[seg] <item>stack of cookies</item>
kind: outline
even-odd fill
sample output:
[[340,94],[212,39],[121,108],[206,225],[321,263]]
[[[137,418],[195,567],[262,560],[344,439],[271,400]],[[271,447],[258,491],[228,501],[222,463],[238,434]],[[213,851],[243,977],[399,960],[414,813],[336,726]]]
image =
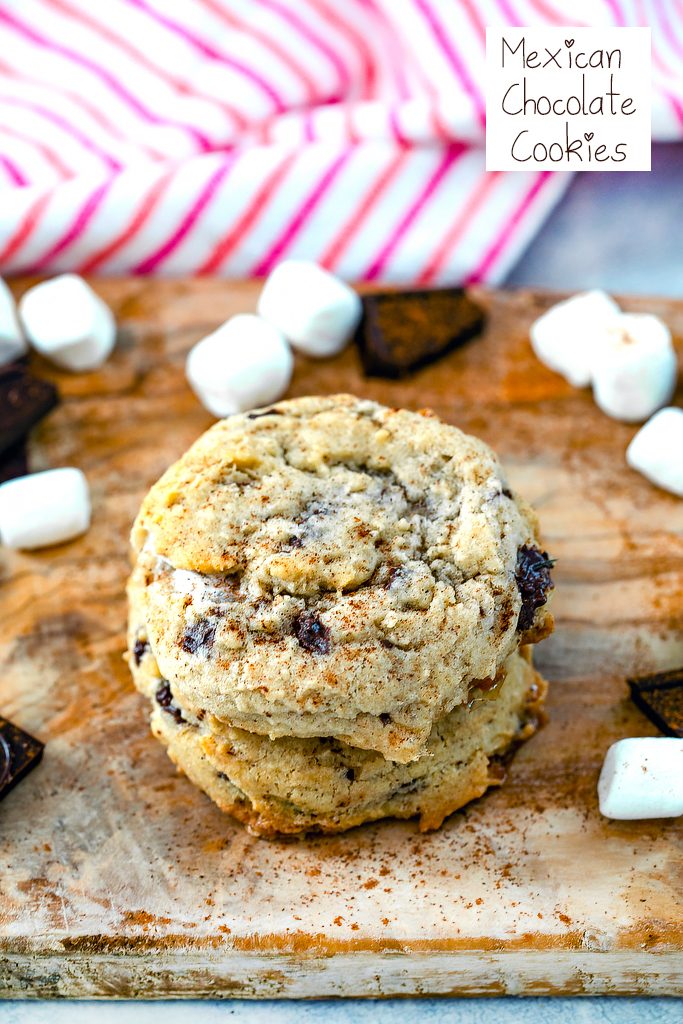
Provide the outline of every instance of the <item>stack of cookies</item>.
[[428,414],[394,410],[348,396],[296,399],[216,423],[154,486],[143,503],[132,533],[135,566],[130,581],[129,661],[136,686],[152,703],[152,728],[180,769],[221,807],[259,834],[336,831],[387,816],[419,816],[421,829],[437,828],[448,814],[503,780],[508,755],[536,729],[546,685],[532,668],[529,645],[551,632],[552,618],[546,608],[550,563],[538,545],[536,518],[527,504],[509,489],[498,461],[487,445]]

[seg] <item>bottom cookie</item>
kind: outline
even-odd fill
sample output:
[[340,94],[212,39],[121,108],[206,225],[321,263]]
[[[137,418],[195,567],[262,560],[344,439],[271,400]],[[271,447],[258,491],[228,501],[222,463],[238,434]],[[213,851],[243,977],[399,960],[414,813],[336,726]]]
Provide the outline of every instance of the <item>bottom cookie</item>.
[[[507,659],[504,679],[491,695],[475,689],[470,705],[457,708],[434,726],[424,756],[407,764],[391,763],[378,753],[353,748],[333,738],[282,738],[274,740],[235,728],[207,714],[194,715],[178,706],[168,683],[159,678],[153,701],[152,728],[177,766],[222,809],[244,823],[252,833],[265,836],[311,832],[336,832],[385,817],[409,818],[418,815],[420,831],[438,828],[449,814],[505,780],[507,757],[537,730],[547,685],[531,665],[530,648]],[[140,688],[151,695],[150,679]]]

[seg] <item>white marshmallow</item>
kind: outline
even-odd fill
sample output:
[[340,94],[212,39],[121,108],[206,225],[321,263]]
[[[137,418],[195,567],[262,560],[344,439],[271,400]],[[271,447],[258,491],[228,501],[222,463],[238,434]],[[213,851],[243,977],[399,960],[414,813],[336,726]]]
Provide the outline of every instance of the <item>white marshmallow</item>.
[[629,465],[660,487],[683,497],[683,408],[669,407],[659,411],[640,429],[631,442],[626,453],[626,460]]
[[653,818],[676,817],[683,814],[683,739],[661,737],[623,739],[613,744],[607,752],[598,783],[599,810],[606,817],[618,820],[632,820]]
[[59,468],[13,479],[0,485],[0,538],[7,547],[19,549],[34,549],[61,543],[84,533],[90,524],[91,508],[88,484],[83,473],[77,468]]
[[111,310],[83,279],[73,274],[64,274],[37,285],[24,294],[19,305],[19,312],[30,342],[37,351],[61,367],[77,372],[95,369],[104,363],[114,347],[116,335],[116,324]]
[[605,328],[609,326],[620,313],[618,305],[605,292],[595,290],[578,294],[553,306],[531,325],[530,334],[533,349],[540,361],[563,376],[575,387],[585,387],[591,383],[593,366],[596,352],[604,343]]
[[288,387],[293,372],[293,356],[285,338],[275,326],[253,314],[241,314],[231,318],[214,332],[196,344],[187,356],[186,371],[188,381],[205,408],[217,417],[222,417],[272,403],[282,396]]
[[6,283],[0,277],[0,365],[12,362],[25,354],[29,348],[19,323],[14,298]]
[[292,259],[284,261],[276,266],[266,281],[258,302],[258,312],[262,317],[275,325],[285,336],[293,347],[310,356],[323,358],[332,356],[343,349],[358,325],[362,311],[362,303],[357,293],[342,281],[313,262]]
[[677,362],[668,327],[658,317],[647,314],[621,314],[614,323],[606,328],[605,343],[597,348],[593,365],[593,380],[594,398],[600,409],[612,418],[626,422],[643,421],[669,402],[675,391],[677,372]]

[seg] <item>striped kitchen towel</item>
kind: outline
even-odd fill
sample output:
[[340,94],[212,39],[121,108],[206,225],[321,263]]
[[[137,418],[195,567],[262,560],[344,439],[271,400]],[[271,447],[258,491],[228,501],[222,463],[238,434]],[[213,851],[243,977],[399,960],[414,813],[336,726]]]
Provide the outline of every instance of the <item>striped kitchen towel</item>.
[[652,26],[655,87],[653,129],[658,138],[679,138],[683,121],[683,3],[678,0],[347,0],[6,0],[0,0],[0,274],[76,270],[89,273],[264,275],[283,257],[303,255],[350,279],[423,283],[500,280],[567,186],[569,173],[484,173],[484,57],[486,24],[639,24]]

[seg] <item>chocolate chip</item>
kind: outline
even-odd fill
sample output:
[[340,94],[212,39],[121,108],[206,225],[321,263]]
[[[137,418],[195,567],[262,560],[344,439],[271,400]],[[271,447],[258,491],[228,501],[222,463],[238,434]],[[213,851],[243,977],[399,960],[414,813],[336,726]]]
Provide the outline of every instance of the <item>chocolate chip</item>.
[[264,417],[269,416],[279,416],[284,414],[279,410],[274,408],[270,408],[262,411],[250,413],[247,415],[247,419],[253,420]]
[[554,589],[550,574],[550,570],[555,564],[554,560],[549,558],[548,554],[532,546],[524,546],[518,550],[516,573],[516,581],[522,600],[522,605],[519,615],[517,626],[517,631],[524,631],[530,628],[533,624],[536,609],[540,607],[546,603],[549,590]]
[[207,654],[213,645],[216,631],[216,625],[203,620],[199,620],[184,634],[180,642],[182,649],[189,654],[194,654],[199,650],[203,648]]
[[15,785],[21,781],[41,760],[44,748],[44,744],[1,716],[0,717],[0,799],[7,795]]
[[133,647],[133,656],[136,666],[139,666],[144,655],[149,649],[149,643],[140,639],[137,639]]
[[168,681],[162,680],[158,686],[155,695],[155,699],[165,712],[172,716],[178,725],[185,722],[181,710],[174,702],[173,696]]
[[502,489],[501,493],[507,498],[511,500],[513,498],[513,494],[511,490],[506,487]]
[[388,713],[380,713],[379,718],[380,722],[385,726],[392,722],[392,716]]
[[20,363],[13,363],[0,368],[0,453],[6,451],[27,434],[30,429],[43,419],[58,402],[57,390],[51,383],[35,377]]
[[399,566],[389,566],[386,572],[385,587],[390,588],[395,585],[399,585],[405,583],[405,570]]
[[295,619],[293,631],[301,647],[309,652],[319,654],[328,654],[330,649],[330,631],[314,613],[304,612]]
[[355,770],[352,768],[348,768],[345,773],[348,780],[352,782],[355,781],[356,776],[355,775]]
[[631,698],[638,708],[665,734],[683,739],[683,667],[678,669],[627,680],[631,693]]

